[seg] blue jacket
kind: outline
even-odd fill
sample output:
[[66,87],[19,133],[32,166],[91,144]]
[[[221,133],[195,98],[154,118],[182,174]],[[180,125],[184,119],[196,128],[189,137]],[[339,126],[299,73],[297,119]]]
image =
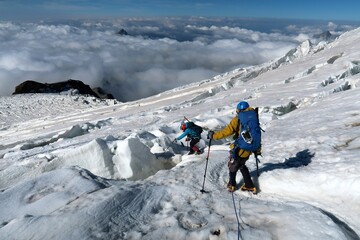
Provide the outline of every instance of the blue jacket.
[[201,136],[196,132],[190,128],[188,128],[188,123],[186,123],[186,129],[178,138],[177,136],[177,140],[180,140],[186,136],[189,136],[191,138],[201,138]]

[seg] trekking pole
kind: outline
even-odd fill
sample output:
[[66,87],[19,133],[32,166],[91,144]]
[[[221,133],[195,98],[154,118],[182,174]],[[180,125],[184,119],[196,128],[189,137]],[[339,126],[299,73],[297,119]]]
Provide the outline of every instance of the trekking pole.
[[256,153],[254,153],[256,161],[257,173],[258,178],[259,176],[259,171],[258,164],[260,161],[258,158],[258,154]]
[[209,156],[210,152],[210,148],[212,139],[210,139],[208,149],[208,153],[206,159],[206,163],[204,177],[202,188],[200,191],[202,193],[206,192],[204,189],[205,180],[206,176],[206,174],[208,163]]
[[187,122],[191,122],[190,121],[185,115],[184,118]]

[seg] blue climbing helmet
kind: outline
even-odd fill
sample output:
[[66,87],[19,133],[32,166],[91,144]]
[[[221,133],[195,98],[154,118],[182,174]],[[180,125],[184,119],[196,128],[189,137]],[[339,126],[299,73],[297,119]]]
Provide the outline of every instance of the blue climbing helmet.
[[249,104],[245,101],[242,101],[238,103],[237,107],[237,111],[241,111],[246,109],[249,108]]

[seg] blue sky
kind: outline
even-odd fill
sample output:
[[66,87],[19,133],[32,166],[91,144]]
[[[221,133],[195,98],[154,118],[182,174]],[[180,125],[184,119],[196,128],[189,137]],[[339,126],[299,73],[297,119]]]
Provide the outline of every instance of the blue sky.
[[0,20],[27,20],[81,18],[134,17],[175,16],[208,16],[251,17],[278,18],[315,19],[334,21],[332,20],[349,20],[360,21],[360,13],[359,15],[360,4],[360,0],[298,0],[294,1],[284,0],[101,0],[50,0],[46,1],[42,0],[0,0]]

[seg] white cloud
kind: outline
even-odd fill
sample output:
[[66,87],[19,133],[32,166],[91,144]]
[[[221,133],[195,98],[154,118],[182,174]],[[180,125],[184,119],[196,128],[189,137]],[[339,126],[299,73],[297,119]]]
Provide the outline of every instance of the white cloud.
[[310,36],[306,34],[302,33],[299,34],[299,35],[295,37],[296,40],[300,42],[304,42],[306,40],[310,38]]
[[333,23],[334,22],[329,22],[328,25],[329,30],[335,30],[337,28],[337,24]]
[[[82,22],[76,21],[69,23],[18,24],[6,22],[0,23],[0,73],[1,95],[10,95],[14,90],[15,86],[28,79],[44,82],[51,82],[64,81],[70,78],[81,80],[93,87],[101,86],[112,93],[116,97],[122,100],[132,100],[161,92],[165,90],[191,82],[202,80],[227,71],[237,66],[241,66],[259,64],[282,55],[308,37],[307,32],[312,30],[293,25],[289,26],[285,31],[292,31],[297,34],[283,34],[278,31],[262,32],[239,27],[234,22],[220,21],[211,21],[207,19],[174,19],[162,20],[134,19],[107,21]],[[123,28],[128,32],[130,36],[121,36],[115,33]]]

